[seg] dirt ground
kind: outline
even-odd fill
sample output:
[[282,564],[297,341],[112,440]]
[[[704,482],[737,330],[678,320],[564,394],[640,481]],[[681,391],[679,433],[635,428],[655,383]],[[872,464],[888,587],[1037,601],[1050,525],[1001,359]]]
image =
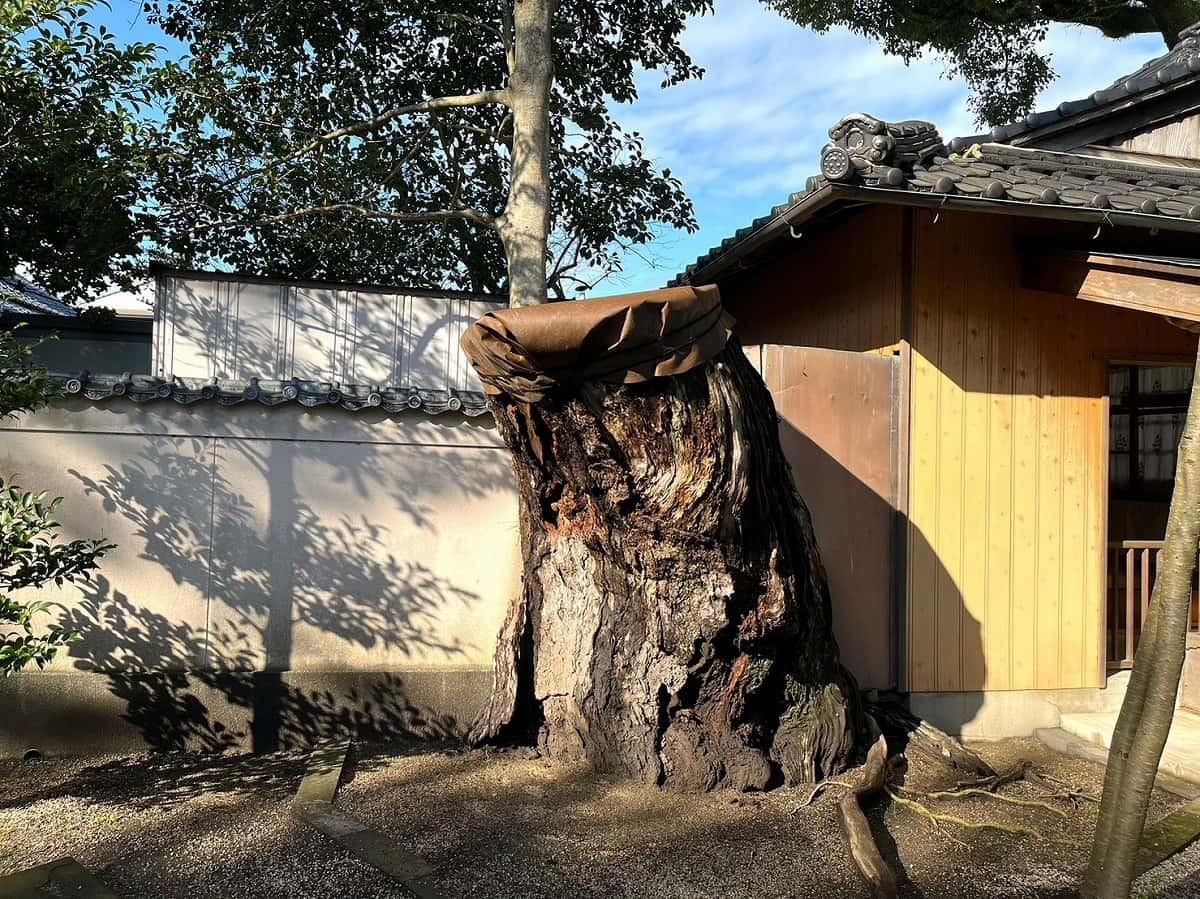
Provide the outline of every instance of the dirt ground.
[[[425,746],[357,747],[337,801],[342,809],[436,866],[433,884],[447,899],[527,897],[531,899],[699,899],[703,897],[861,897],[867,893],[847,857],[838,823],[836,786],[806,807],[807,790],[685,796],[595,777],[581,768],[548,762],[529,752],[487,752]],[[405,889],[289,816],[288,805],[303,773],[306,755],[224,756],[173,754],[121,759],[53,760],[0,767],[0,875],[71,854],[122,897],[321,897],[405,897]],[[1085,859],[1096,815],[1092,803],[1053,802],[1066,816],[979,798],[929,802],[930,807],[975,823],[989,822],[1038,831],[1023,835],[948,827],[949,835],[937,833],[924,818],[894,803],[882,803],[870,815],[906,897],[1069,897]],[[1038,770],[1086,792],[1098,793],[1103,769],[1094,763],[1060,756],[1037,742],[1015,740],[974,746],[998,769],[1029,758]],[[1200,849],[1157,868],[1137,884],[1140,898],[1200,896]],[[906,785],[920,791],[945,786],[945,773],[915,765]],[[1152,821],[1181,801],[1161,792],[1150,814]],[[1003,790],[1010,797],[1037,798],[1033,789],[1019,783]]]

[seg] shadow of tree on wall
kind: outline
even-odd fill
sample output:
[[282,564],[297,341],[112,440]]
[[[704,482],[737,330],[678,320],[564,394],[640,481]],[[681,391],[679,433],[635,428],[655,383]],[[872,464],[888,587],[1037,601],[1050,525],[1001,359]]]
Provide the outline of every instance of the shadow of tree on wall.
[[[63,625],[84,635],[69,651],[77,669],[102,672],[110,692],[126,706],[123,715],[155,750],[196,749],[218,751],[251,744],[257,752],[310,745],[320,739],[347,734],[371,741],[404,736],[445,739],[459,734],[464,723],[413,698],[412,678],[386,672],[401,658],[435,659],[450,664],[481,648],[470,638],[447,633],[446,616],[465,616],[482,597],[445,576],[445,560],[428,565],[411,539],[439,540],[434,512],[422,497],[448,482],[461,500],[482,498],[509,472],[502,453],[465,453],[451,448],[404,458],[404,470],[391,470],[390,446],[341,444],[337,453],[321,452],[305,441],[147,438],[134,457],[104,467],[100,477],[69,471],[108,512],[125,518],[136,538],[128,547],[205,601],[203,618],[168,598],[132,595],[133,585],[99,577],[64,615]],[[306,640],[299,658],[294,645],[300,630]],[[378,665],[363,650],[380,654]]]

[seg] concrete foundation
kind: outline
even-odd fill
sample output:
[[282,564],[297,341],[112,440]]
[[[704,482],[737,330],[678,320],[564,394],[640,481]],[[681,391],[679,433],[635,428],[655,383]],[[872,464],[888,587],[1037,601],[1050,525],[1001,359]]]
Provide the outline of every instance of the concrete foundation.
[[1200,633],[1189,633],[1183,673],[1180,701],[1180,706],[1191,711],[1200,712]]
[[492,675],[490,670],[397,671],[393,672],[73,672],[24,673],[0,680],[0,757],[19,757],[34,748],[45,757],[152,751],[268,751],[304,747],[341,735],[367,741],[399,737],[442,738],[463,736],[489,693]]
[[1121,672],[1110,677],[1104,689],[1089,688],[1069,690],[1009,691],[946,693],[910,693],[910,708],[914,713],[950,734],[961,738],[989,740],[1032,736],[1035,730],[1058,727],[1063,713],[1076,712],[1104,712],[1118,710],[1124,694],[1129,672]]

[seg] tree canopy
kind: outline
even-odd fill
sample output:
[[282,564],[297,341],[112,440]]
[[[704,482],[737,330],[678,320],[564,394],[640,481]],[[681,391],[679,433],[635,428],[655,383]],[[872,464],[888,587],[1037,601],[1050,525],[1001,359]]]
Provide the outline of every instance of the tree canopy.
[[[156,177],[162,244],[176,257],[194,261],[217,259],[238,268],[283,276],[453,287],[496,292],[505,286],[505,257],[496,233],[480,224],[504,208],[510,176],[512,117],[504,105],[471,105],[397,116],[391,112],[434,98],[466,96],[505,87],[507,76],[503,4],[476,2],[447,4],[397,0],[335,0],[283,5],[263,0],[176,0],[157,7],[156,22],[190,49],[188,60],[172,69],[175,80]],[[619,268],[622,250],[649,242],[658,226],[694,230],[693,210],[678,179],[646,157],[641,135],[624,130],[613,118],[609,104],[634,100],[638,67],[659,71],[666,86],[701,74],[678,41],[688,16],[709,10],[710,0],[605,0],[563,4],[553,16],[553,80],[550,123],[551,241],[547,281],[550,290],[564,296]],[[337,140],[313,140],[349,127],[353,133]]]
[[1038,93],[1054,79],[1054,73],[1047,53],[1040,45],[1051,22],[1092,26],[1117,39],[1140,33],[1160,33],[1169,47],[1175,43],[1181,30],[1200,19],[1200,0],[931,0],[875,0],[866,4],[855,0],[763,0],[764,4],[798,24],[823,32],[839,25],[878,41],[886,52],[909,61],[930,50],[947,61],[948,75],[963,77],[973,90],[969,103],[980,125],[1010,122],[1029,112]]
[[72,299],[114,282],[129,287],[147,215],[136,210],[144,192],[143,112],[150,96],[154,46],[141,43],[122,44],[89,17],[95,0],[7,0],[0,4],[0,202],[0,274],[22,267],[46,289]]

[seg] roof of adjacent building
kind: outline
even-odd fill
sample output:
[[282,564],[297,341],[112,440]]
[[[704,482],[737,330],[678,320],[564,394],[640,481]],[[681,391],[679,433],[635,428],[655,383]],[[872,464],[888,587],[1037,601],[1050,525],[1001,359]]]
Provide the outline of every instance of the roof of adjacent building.
[[[709,250],[668,283],[672,286],[710,281],[726,265],[784,229],[794,227],[823,208],[839,201],[876,202],[986,209],[997,212],[1200,233],[1200,168],[1106,155],[1085,145],[1098,123],[1111,119],[1111,127],[1125,127],[1123,116],[1176,114],[1200,104],[1200,22],[1186,29],[1172,49],[1106,89],[979,135],[944,142],[933,124],[919,121],[888,122],[863,113],[847,116],[829,129],[830,143],[821,151],[820,174],[809,178],[806,187]],[[1069,152],[1046,148],[1060,144],[1071,147]]]
[[957,207],[990,208],[1002,212],[1187,231],[1200,233],[1200,170],[993,144],[976,145],[959,154],[950,153],[931,126],[924,123],[884,123],[865,115],[846,118],[831,132],[845,131],[839,142],[870,141],[878,136],[887,144],[889,131],[924,126],[933,143],[920,157],[899,158],[894,150],[878,154],[878,160],[867,161],[833,142],[822,154],[823,175],[810,178],[807,187],[713,248],[672,281],[672,285],[702,282],[721,259],[736,257],[741,247],[764,236],[765,231],[790,225],[838,199]]
[[977,143],[1028,143],[1050,129],[1061,130],[1085,118],[1099,117],[1118,108],[1155,96],[1200,84],[1200,21],[1182,31],[1176,44],[1166,53],[1147,62],[1136,71],[1117,80],[1108,87],[1083,98],[1062,103],[1051,109],[1031,113],[1018,121],[996,126],[986,133],[951,140],[948,145],[951,151],[956,152]]
[[78,311],[68,304],[45,291],[24,276],[16,274],[0,277],[0,313],[31,313],[73,317],[78,315]]

